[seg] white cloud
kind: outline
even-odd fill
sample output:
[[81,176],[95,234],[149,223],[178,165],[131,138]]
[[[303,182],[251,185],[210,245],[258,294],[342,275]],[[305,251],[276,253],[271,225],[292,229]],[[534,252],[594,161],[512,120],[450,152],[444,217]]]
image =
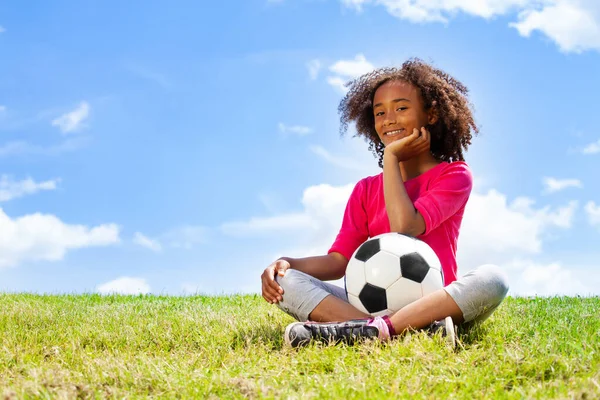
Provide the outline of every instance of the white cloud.
[[[519,10],[528,5],[530,5],[535,1],[529,0],[438,0],[434,1],[428,0],[381,0],[374,2],[384,6],[390,14],[398,18],[407,20],[418,23],[425,22],[448,22],[450,18],[461,12],[487,19],[497,15],[501,15],[513,10]],[[363,4],[373,2],[368,0],[362,2]]]
[[71,137],[58,144],[45,147],[36,145],[22,141],[12,141],[0,146],[0,157],[16,156],[21,155],[35,155],[54,156],[73,151],[85,146],[89,142],[89,138],[83,137]]
[[0,33],[2,33],[6,31],[6,29],[2,26],[0,24]]
[[545,188],[544,193],[554,193],[571,187],[576,188],[582,188],[583,186],[582,182],[577,179],[564,179],[560,180],[555,178],[549,177],[543,177],[543,183]]
[[112,245],[119,242],[119,227],[114,224],[105,224],[90,228],[83,225],[70,225],[63,222],[54,215],[35,213],[12,219],[0,208],[0,268],[15,266],[22,262],[43,260],[48,261],[55,261],[63,259],[67,251],[81,248]]
[[37,183],[30,178],[19,181],[14,181],[9,175],[2,175],[0,178],[0,202],[7,201],[27,195],[35,193],[42,190],[56,190],[57,184],[61,180],[57,179]]
[[207,241],[208,235],[208,231],[207,227],[186,225],[174,228],[167,231],[155,238],[151,238],[140,232],[135,232],[132,239],[133,243],[158,253],[168,248],[182,249],[189,250],[200,244],[205,244]]
[[147,282],[142,278],[127,277],[125,276],[97,286],[97,293],[108,295],[109,294],[135,295],[142,294],[148,294],[151,289]]
[[366,60],[365,56],[362,54],[357,54],[353,60],[340,60],[335,63],[329,67],[329,70],[340,76],[352,78],[355,78],[372,71],[374,68],[373,64]]
[[162,247],[161,243],[157,240],[152,239],[144,235],[140,232],[135,232],[133,239],[133,242],[136,244],[151,250],[155,252],[159,252],[162,251]]
[[578,207],[578,201],[572,200],[565,206],[559,208],[554,212],[548,212],[549,208],[550,207],[546,207],[535,213],[541,218],[542,222],[545,226],[555,226],[561,228],[567,229],[572,227],[572,223],[574,215]]
[[324,148],[321,146],[314,145],[310,147],[311,152],[320,157],[327,162],[337,167],[343,168],[349,170],[364,171],[368,169],[368,167],[358,162],[354,159],[349,157],[339,156],[334,156]]
[[593,292],[590,287],[582,282],[586,282],[585,273],[577,273],[575,269],[572,270],[564,267],[559,263],[542,264],[534,262],[530,260],[516,260],[504,266],[507,271],[512,275],[519,278],[510,280],[511,287],[510,290],[512,295],[526,296],[583,295],[587,295]]
[[354,59],[348,60],[340,60],[336,62],[329,67],[329,70],[336,75],[327,77],[327,82],[332,86],[344,93],[347,91],[345,83],[350,80],[372,71],[375,67],[368,61],[366,59],[364,55],[359,53],[355,57]]
[[0,113],[2,113],[6,112],[7,109],[6,106],[2,105],[0,105]]
[[585,154],[595,154],[600,153],[600,140],[596,141],[598,142],[594,142],[589,144],[585,147],[583,148],[582,153]]
[[593,201],[589,201],[585,206],[585,210],[590,224],[600,226],[600,205],[596,205]]
[[458,260],[463,270],[469,270],[479,265],[490,263],[497,264],[503,264],[511,261],[516,257],[528,256],[539,254],[542,250],[543,241],[552,227],[566,229],[570,227],[578,203],[572,202],[567,205],[557,209],[553,209],[547,206],[539,209],[535,209],[533,200],[523,197],[515,199],[512,203],[508,203],[506,196],[495,190],[490,190],[486,194],[472,193],[467,206],[461,227],[459,242]]
[[56,126],[60,129],[62,133],[68,133],[77,131],[83,127],[83,123],[89,115],[90,107],[87,102],[83,101],[79,105],[76,109],[72,111],[62,115],[51,122],[52,126]]
[[346,93],[348,89],[347,89],[345,85],[347,81],[347,80],[337,76],[331,76],[327,77],[327,83],[335,88],[342,93]]
[[316,59],[314,59],[306,63],[306,66],[309,72],[309,77],[310,75],[311,80],[313,80],[317,79],[319,72],[321,68],[321,64],[320,60]]
[[358,13],[362,11],[362,5],[367,3],[371,1],[372,0],[341,0],[342,4],[346,6],[347,7],[355,9]]
[[269,217],[254,217],[249,220],[245,221],[230,222],[222,224],[220,228],[223,233],[230,236],[246,236],[256,234],[261,234],[277,232],[288,232],[296,230],[310,229],[312,222],[309,216],[303,213],[290,213],[281,215]]
[[529,37],[533,31],[537,30],[544,34],[555,42],[563,52],[573,52],[578,53],[590,49],[600,50],[600,4],[595,0],[557,0],[545,2],[548,3],[540,8],[526,8],[519,13],[519,22],[510,24],[510,26],[515,27],[522,36]]
[[304,190],[302,200],[303,210],[299,212],[289,213],[268,217],[255,217],[246,221],[242,221],[226,223],[221,226],[221,231],[227,235],[238,236],[281,234],[289,234],[299,238],[297,242],[309,247],[317,246],[322,252],[327,249],[323,247],[331,244],[341,224],[344,209],[348,198],[355,184],[338,187],[323,184],[315,186],[311,186]]
[[281,133],[288,134],[295,134],[300,136],[304,136],[309,134],[313,132],[313,129],[309,127],[297,125],[288,126],[281,122],[278,124],[278,128]]
[[446,23],[458,14],[463,13],[477,17],[488,19],[499,16],[516,14],[517,20],[508,24],[517,29],[520,35],[527,37],[534,31],[538,31],[553,40],[563,52],[579,52],[590,49],[600,50],[600,3],[596,0],[418,0],[341,0],[342,4],[360,11],[365,4],[374,4],[384,6],[389,14],[400,19],[406,20],[416,23],[437,22]]

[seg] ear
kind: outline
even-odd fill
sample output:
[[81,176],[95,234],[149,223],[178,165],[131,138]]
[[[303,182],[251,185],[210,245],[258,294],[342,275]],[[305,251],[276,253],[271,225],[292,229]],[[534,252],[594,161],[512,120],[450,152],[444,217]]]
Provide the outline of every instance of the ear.
[[436,105],[438,104],[434,100],[431,106],[428,111],[428,124],[432,125],[435,124],[438,120],[438,113]]

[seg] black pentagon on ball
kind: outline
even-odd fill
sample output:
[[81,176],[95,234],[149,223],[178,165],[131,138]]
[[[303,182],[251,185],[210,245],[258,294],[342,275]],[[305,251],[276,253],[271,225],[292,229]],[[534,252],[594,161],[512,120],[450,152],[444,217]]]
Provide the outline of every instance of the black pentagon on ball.
[[385,289],[375,286],[371,284],[367,283],[363,288],[358,296],[361,302],[366,309],[369,313],[373,313],[381,311],[387,309],[387,302],[386,293]]
[[422,283],[430,268],[428,264],[422,256],[418,253],[417,252],[406,254],[400,257],[401,273],[403,277],[409,279],[418,283]]
[[379,239],[373,239],[367,241],[360,246],[355,255],[355,259],[365,262],[380,251],[380,244]]

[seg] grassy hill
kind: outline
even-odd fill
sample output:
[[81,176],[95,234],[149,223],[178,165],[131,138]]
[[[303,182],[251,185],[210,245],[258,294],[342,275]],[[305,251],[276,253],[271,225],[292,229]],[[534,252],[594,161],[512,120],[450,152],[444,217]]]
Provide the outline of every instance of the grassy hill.
[[0,295],[0,393],[6,398],[48,397],[55,398],[143,398],[147,397],[220,398],[456,398],[600,398],[600,298],[508,298],[498,311],[481,327],[461,334],[458,348],[450,351],[439,338],[430,338],[422,333],[414,333],[387,344],[372,342],[352,347],[312,345],[299,350],[287,348],[281,339],[284,328],[292,319],[258,296],[192,297],[68,295],[48,296],[21,294]]

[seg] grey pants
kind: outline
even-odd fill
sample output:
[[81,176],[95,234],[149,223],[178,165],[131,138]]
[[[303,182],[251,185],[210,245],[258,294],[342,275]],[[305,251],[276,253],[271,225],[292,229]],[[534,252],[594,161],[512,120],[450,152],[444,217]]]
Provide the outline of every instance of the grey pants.
[[[473,270],[444,288],[457,304],[462,311],[465,323],[478,323],[488,318],[504,299],[508,291],[508,282],[505,274],[498,266],[487,264]],[[329,283],[321,281],[300,271],[288,269],[283,277],[276,276],[276,280],[284,290],[283,300],[277,304],[283,311],[300,321],[307,321],[310,314],[325,297],[332,295],[348,302],[345,289]]]

